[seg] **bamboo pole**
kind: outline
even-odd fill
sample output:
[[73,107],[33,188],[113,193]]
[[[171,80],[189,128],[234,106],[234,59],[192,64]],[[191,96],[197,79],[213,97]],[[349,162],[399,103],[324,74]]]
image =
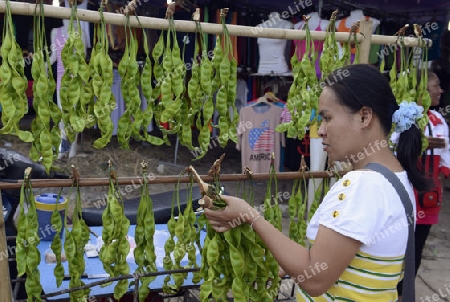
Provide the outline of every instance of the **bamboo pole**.
[[[330,178],[336,175],[334,172],[328,171],[321,171],[317,172],[288,172],[278,173],[276,176],[278,180],[286,180],[299,178],[303,178],[307,179],[312,178]],[[32,188],[68,187],[72,186],[74,180],[68,179],[36,179],[31,181]],[[187,183],[191,181],[188,175],[181,177],[172,175],[162,176],[149,175],[148,180],[148,184],[162,184],[177,183],[178,181],[181,183]],[[109,178],[80,178],[79,183],[79,187],[100,186],[109,186]],[[248,176],[244,174],[224,174],[219,176],[221,181],[243,181],[248,180]],[[142,177],[118,177],[118,185],[134,185],[142,183]],[[0,189],[13,189],[20,188],[22,184],[22,180],[19,180],[15,183],[0,182]],[[270,180],[271,174],[267,173],[252,174],[252,180]],[[213,181],[213,178],[207,175],[199,175],[205,182],[209,182]]]
[[[0,271],[1,275],[0,280],[0,301],[12,301],[12,291],[9,273],[9,264],[8,259],[0,259]],[[8,251],[7,247],[5,227],[5,222],[3,216],[3,206],[1,193],[0,189],[0,209],[2,213],[0,216],[0,251],[1,255],[5,255],[5,251],[8,256]]]
[[359,62],[365,64],[369,64],[369,59],[371,44],[372,39],[372,35],[373,21],[371,20],[361,20],[360,23],[360,33],[364,35],[364,39],[361,44],[360,42],[359,49]]
[[[376,35],[372,35],[371,38],[371,43],[374,44],[397,44],[400,48],[400,42],[398,36],[392,36]],[[419,44],[424,42],[418,42],[420,41],[416,38],[412,37],[406,37],[403,39],[404,47],[417,47],[421,45]],[[427,43],[427,45],[429,48],[433,46],[433,41],[429,39],[426,39]]]
[[[306,39],[306,32],[301,30],[274,28],[264,28],[236,25],[227,25],[228,31],[231,36],[238,36],[272,38],[291,40],[302,40]],[[167,19],[139,16],[139,20],[144,28],[160,30],[166,30],[169,26],[169,22]],[[45,16],[62,19],[69,19],[71,15],[71,9],[64,7],[58,7],[50,5],[44,5],[44,12]],[[13,14],[26,15],[35,15],[35,5],[21,2],[10,2],[11,11]],[[77,9],[79,21],[87,21],[93,23],[100,23],[100,15],[98,11]],[[126,24],[126,18],[124,14],[118,13],[103,12],[104,17],[106,24],[122,25]],[[177,31],[184,32],[196,32],[196,25],[195,21],[178,20],[174,22]],[[223,34],[223,28],[221,24],[204,23],[200,22],[203,32],[210,34]],[[313,39],[324,41],[326,33],[321,31],[313,31],[311,34]],[[336,39],[341,42],[348,41],[349,33],[336,33]],[[136,18],[130,17],[130,26],[135,27],[141,27]],[[6,8],[6,1],[0,1],[0,12],[5,12]],[[358,43],[363,40],[362,35],[358,35]],[[36,13],[41,12],[38,6]]]
[[[306,32],[301,30],[274,28],[255,27],[235,25],[227,25],[230,36],[236,36],[272,38],[290,40],[304,40],[306,37]],[[144,28],[163,30],[168,29],[169,22],[165,19],[140,16],[139,19]],[[58,7],[50,5],[44,5],[44,15],[62,19],[69,19],[71,14],[71,9],[64,7]],[[35,12],[35,4],[19,2],[10,2],[11,12],[14,14],[34,16]],[[100,15],[98,11],[77,9],[79,21],[86,21],[96,23],[100,23]],[[103,14],[106,24],[122,25],[126,24],[126,16],[120,13],[110,13],[106,12]],[[196,25],[194,21],[176,20],[174,23],[177,31],[184,32],[196,32]],[[374,35],[372,39],[367,39],[372,44],[397,44],[397,37]],[[200,23],[204,32],[210,34],[222,34],[223,31],[222,24]],[[311,31],[312,40],[324,41],[327,32],[319,31]],[[407,37],[405,47],[411,47],[422,46],[417,38]],[[338,42],[345,42],[348,40],[350,33],[336,32],[335,35]],[[129,22],[132,27],[140,27],[137,19],[132,17]],[[6,1],[0,1],[0,14],[6,11]],[[357,41],[361,43],[365,39],[362,34],[357,34]],[[427,46],[431,47],[431,41]],[[40,11],[38,6],[36,12]]]
[[[274,28],[254,27],[235,25],[227,25],[230,36],[238,36],[271,38],[291,40],[304,40],[306,37],[306,32],[301,30]],[[164,19],[140,16],[139,19],[144,28],[163,30],[168,29],[169,24],[168,20]],[[69,19],[71,14],[71,9],[69,8],[44,5],[44,15],[62,19]],[[35,12],[35,5],[21,2],[10,2],[12,14],[27,15],[33,16]],[[96,11],[78,9],[78,16],[79,20],[95,23],[100,23],[100,14]],[[109,24],[120,25],[126,24],[126,18],[124,14],[104,12],[105,22]],[[194,21],[175,20],[176,31],[185,32],[196,32],[196,25]],[[223,29],[221,24],[200,23],[204,32],[211,34],[221,34]],[[319,40],[323,41],[327,32],[317,31],[312,31],[311,35],[314,40]],[[348,40],[350,33],[343,33],[337,32],[336,37],[337,41],[344,42]],[[132,27],[140,27],[137,19],[132,17],[129,22]],[[0,1],[0,12],[5,12],[6,8],[6,1]],[[411,42],[407,46],[411,47],[419,45],[418,39],[411,39]],[[359,34],[357,38],[358,42],[362,42],[365,38]],[[378,38],[377,43],[381,44],[388,43],[388,42]],[[395,43],[395,37],[392,37],[389,41],[394,41],[390,43]],[[39,6],[36,11],[39,12]]]

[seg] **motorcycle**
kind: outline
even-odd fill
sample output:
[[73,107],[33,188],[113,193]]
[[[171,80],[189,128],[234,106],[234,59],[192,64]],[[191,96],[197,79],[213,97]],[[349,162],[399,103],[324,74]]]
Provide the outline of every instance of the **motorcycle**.
[[[34,162],[26,156],[18,152],[0,147],[0,182],[15,183],[24,178],[25,169],[31,167],[32,169],[30,176],[31,179],[67,179],[71,176],[62,173],[54,172],[46,173],[45,168],[39,163]],[[17,278],[17,274],[15,258],[15,249],[16,243],[14,238],[17,234],[14,218],[20,202],[20,189],[6,189],[1,191],[3,206],[3,215],[5,223],[5,230],[7,238],[13,240],[7,240],[8,258],[11,258],[9,262],[10,277],[12,281]],[[171,202],[175,193],[180,199],[180,211],[183,213],[187,205],[187,189],[182,189],[177,192],[172,191],[151,195],[156,224],[166,224],[171,216]],[[106,207],[106,201],[95,207],[82,209],[82,217],[88,226],[102,226],[102,215],[103,211]],[[124,200],[124,210],[125,216],[129,219],[131,224],[136,224],[137,211],[139,206],[140,197],[137,198]],[[25,288],[23,282],[11,282],[13,290],[13,296],[17,299],[27,299]],[[198,187],[194,187],[192,190],[193,210],[199,208],[198,201],[202,196]],[[158,296],[152,295],[148,301],[161,301]],[[174,215],[179,215],[177,206],[174,210]],[[125,297],[122,301],[128,301]]]

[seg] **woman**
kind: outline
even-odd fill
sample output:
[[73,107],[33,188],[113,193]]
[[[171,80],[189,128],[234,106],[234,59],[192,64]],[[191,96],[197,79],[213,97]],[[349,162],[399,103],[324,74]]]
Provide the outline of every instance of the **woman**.
[[[407,219],[403,205],[396,191],[381,174],[363,168],[369,163],[379,163],[395,173],[407,190],[411,201],[414,197],[412,185],[423,188],[424,178],[415,165],[421,149],[420,130],[413,125],[400,134],[396,159],[386,142],[391,129],[393,114],[399,108],[387,80],[376,68],[369,65],[352,65],[333,72],[324,83],[328,83],[319,97],[319,111],[322,118],[319,134],[323,140],[323,147],[331,160],[350,162],[355,168],[333,186],[310,221],[307,231],[307,238],[314,243],[309,250],[290,240],[262,217],[243,200],[235,197],[223,196],[228,205],[222,210],[205,210],[205,214],[216,231],[224,232],[231,228],[231,222],[238,217],[248,217],[248,221],[270,250],[283,270],[297,282],[299,288],[297,301],[311,301],[311,297],[326,295],[328,300],[339,297],[354,301],[395,301],[397,297],[396,286],[400,279],[408,234]],[[317,264],[327,268],[318,272],[313,270]],[[411,116],[411,126],[419,116]],[[400,224],[405,227],[396,228]]]
[[[447,178],[450,174],[450,151],[447,144],[444,148],[437,148],[426,151],[419,161],[424,174],[433,181],[433,189],[427,192],[422,192],[416,197],[417,219],[415,233],[415,271],[416,275],[420,266],[422,257],[423,249],[433,223],[437,225],[442,202],[442,185],[440,177],[441,175]],[[449,128],[443,116],[437,110],[429,110],[427,113],[429,118],[429,122],[424,132],[427,137],[440,138],[449,138]],[[443,92],[441,88],[439,78],[435,73],[428,71],[428,84],[427,88],[431,99],[430,107],[434,107],[439,105],[441,96]],[[399,297],[402,295],[402,283],[399,283],[398,288]]]

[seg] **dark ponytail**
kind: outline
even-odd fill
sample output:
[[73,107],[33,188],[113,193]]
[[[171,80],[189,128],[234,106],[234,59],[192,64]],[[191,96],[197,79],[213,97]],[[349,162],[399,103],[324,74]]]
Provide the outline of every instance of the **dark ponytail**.
[[[353,114],[365,106],[371,108],[378,118],[386,136],[388,136],[392,127],[392,117],[394,113],[399,107],[389,84],[389,80],[375,67],[367,64],[357,64],[355,65],[350,65],[334,71],[328,75],[324,82],[326,86],[333,90],[337,97],[338,102],[350,109]],[[411,183],[418,191],[424,191],[431,186],[428,181],[418,167],[418,160],[421,154],[422,145],[421,140],[422,135],[420,129],[413,125],[410,129],[401,133],[396,150],[398,160],[407,173]]]
[[422,149],[422,141],[421,132],[419,128],[414,124],[411,128],[405,131],[400,134],[398,142],[396,146],[396,150],[397,158],[400,163],[407,172],[410,181],[414,188],[415,188],[419,191],[424,191],[428,190],[432,186],[428,179],[426,179],[423,172],[419,170],[418,165],[418,159],[421,155]]

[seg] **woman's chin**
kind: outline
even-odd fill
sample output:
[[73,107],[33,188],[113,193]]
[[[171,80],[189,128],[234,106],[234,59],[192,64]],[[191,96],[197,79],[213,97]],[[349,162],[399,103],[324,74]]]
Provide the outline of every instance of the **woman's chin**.
[[440,102],[440,99],[435,100],[437,99],[432,99],[430,106],[439,106]]
[[329,152],[327,152],[327,158],[329,162],[336,162],[340,160],[335,156],[333,156],[333,154]]

